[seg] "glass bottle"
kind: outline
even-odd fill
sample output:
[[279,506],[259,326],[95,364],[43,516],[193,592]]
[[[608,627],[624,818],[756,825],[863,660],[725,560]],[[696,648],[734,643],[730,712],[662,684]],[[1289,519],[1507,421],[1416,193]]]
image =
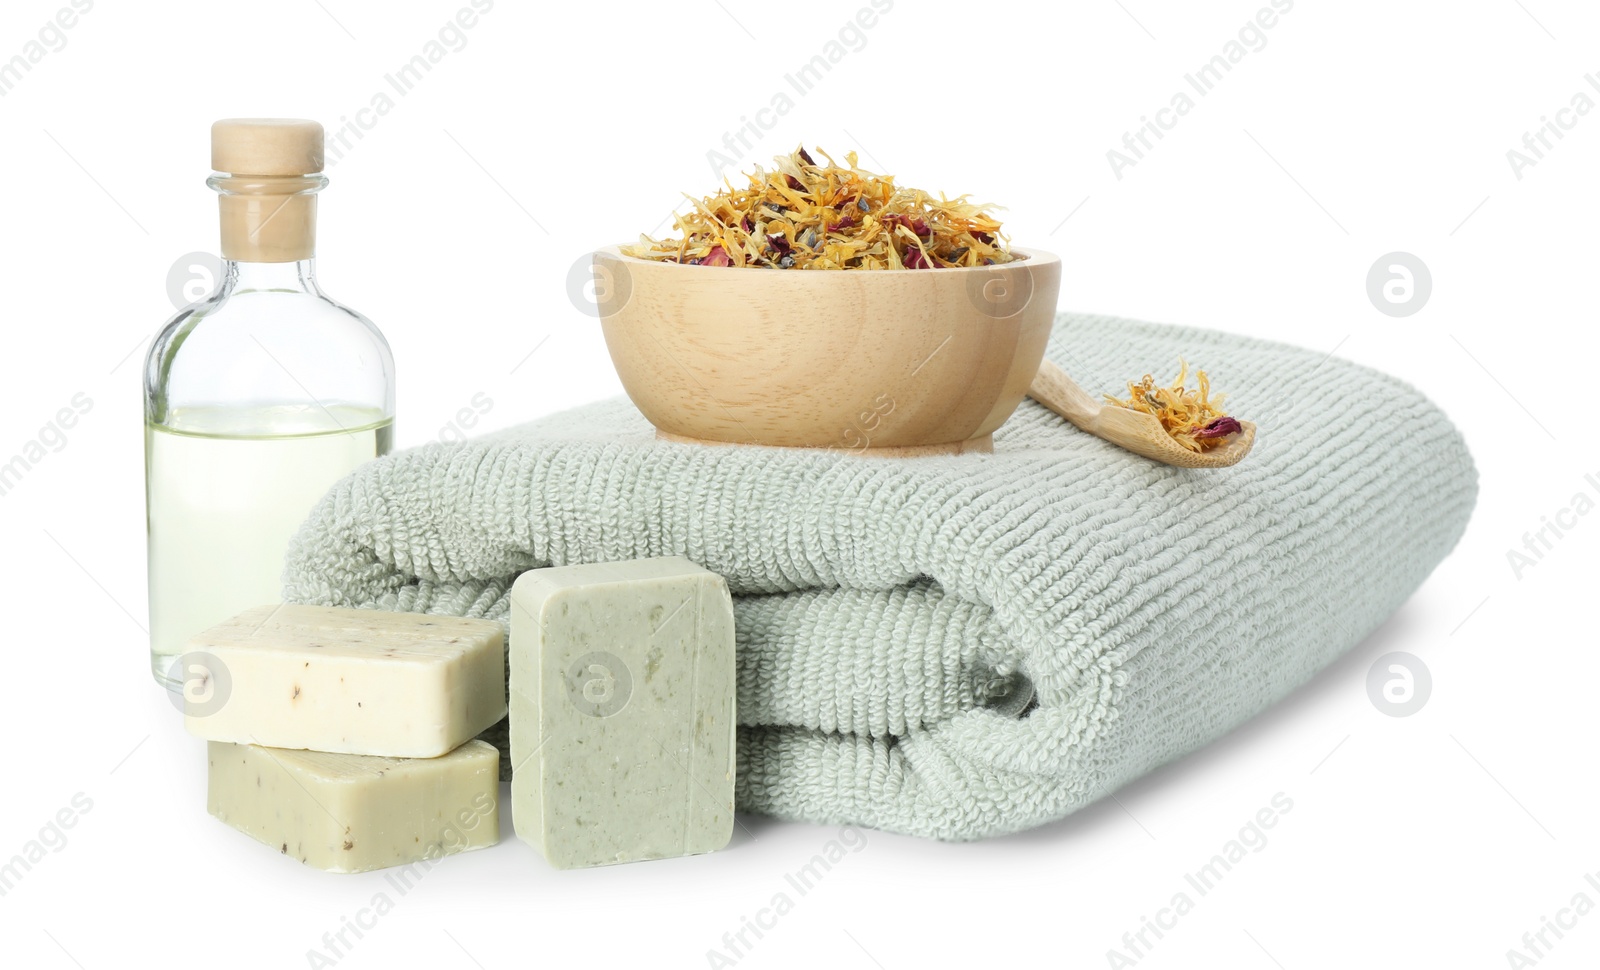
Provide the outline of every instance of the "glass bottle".
[[174,667],[189,637],[247,608],[280,601],[283,558],[294,533],[329,487],[364,462],[390,451],[395,384],[392,355],[382,335],[367,318],[327,297],[317,285],[314,262],[316,195],[323,187],[323,128],[313,121],[242,119],[217,122],[212,131],[212,187],[220,194],[223,266],[216,292],[182,310],[166,324],[149,349],[144,375],[151,668],[157,682],[178,691],[184,678]]

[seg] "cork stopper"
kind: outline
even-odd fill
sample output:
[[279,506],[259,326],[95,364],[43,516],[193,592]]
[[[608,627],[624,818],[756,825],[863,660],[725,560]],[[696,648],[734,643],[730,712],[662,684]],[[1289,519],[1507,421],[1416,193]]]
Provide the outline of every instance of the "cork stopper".
[[324,130],[316,121],[292,119],[224,119],[212,126],[212,167],[215,172],[208,183],[219,192],[223,258],[251,262],[285,262],[309,259],[315,254],[316,194],[328,182],[321,174],[324,163]]
[[212,128],[212,169],[218,172],[248,176],[291,176],[321,173],[324,163],[324,129],[315,121],[296,119],[225,119],[215,122]]

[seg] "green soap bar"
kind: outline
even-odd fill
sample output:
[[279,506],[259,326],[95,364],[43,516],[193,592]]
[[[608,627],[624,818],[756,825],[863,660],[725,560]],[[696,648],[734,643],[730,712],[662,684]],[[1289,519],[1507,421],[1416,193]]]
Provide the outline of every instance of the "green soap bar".
[[732,602],[725,580],[685,559],[672,557],[538,569],[521,574],[511,591],[510,702],[513,818],[516,832],[560,869],[706,853],[727,845],[733,825],[736,684]]
[[317,868],[335,872],[357,872],[416,863],[422,873],[439,857],[495,844],[498,840],[498,750],[475,739],[438,758],[412,759],[282,749],[215,741],[208,743],[208,809],[212,815],[282,853]]

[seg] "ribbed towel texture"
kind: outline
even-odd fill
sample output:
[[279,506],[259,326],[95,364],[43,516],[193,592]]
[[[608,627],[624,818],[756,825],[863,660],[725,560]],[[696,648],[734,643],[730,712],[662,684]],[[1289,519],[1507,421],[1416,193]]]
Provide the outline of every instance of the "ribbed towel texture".
[[[1172,376],[1180,353],[1207,371],[1234,413],[1260,425],[1254,453],[1230,470],[1187,470],[1158,465],[1083,434],[1029,399],[995,436],[995,454],[888,460],[839,452],[663,443],[626,399],[585,406],[462,444],[432,444],[369,463],[330,491],[296,537],[286,566],[288,601],[507,620],[509,587],[521,571],[547,565],[681,555],[725,576],[735,597],[739,677],[739,806],[743,810],[817,822],[857,824],[941,839],[976,839],[1053,821],[1220,735],[1268,706],[1365,637],[1394,611],[1459,540],[1476,497],[1476,473],[1460,435],[1435,406],[1401,381],[1320,353],[1222,333],[1096,316],[1058,317],[1049,355],[1093,393],[1124,390],[1128,378]],[[990,692],[1021,677],[1032,683],[1035,701],[1019,714],[997,705]]]

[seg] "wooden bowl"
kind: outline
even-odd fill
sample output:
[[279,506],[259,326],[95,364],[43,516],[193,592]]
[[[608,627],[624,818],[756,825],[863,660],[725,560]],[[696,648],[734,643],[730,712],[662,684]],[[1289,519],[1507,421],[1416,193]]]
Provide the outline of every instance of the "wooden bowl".
[[664,437],[705,442],[844,449],[907,454],[990,450],[990,436],[1015,410],[1040,368],[1056,310],[1061,262],[1048,252],[1015,250],[1022,260],[988,267],[866,271],[819,271],[696,266],[636,259],[610,247],[594,253],[597,309],[611,356],[628,396]]

